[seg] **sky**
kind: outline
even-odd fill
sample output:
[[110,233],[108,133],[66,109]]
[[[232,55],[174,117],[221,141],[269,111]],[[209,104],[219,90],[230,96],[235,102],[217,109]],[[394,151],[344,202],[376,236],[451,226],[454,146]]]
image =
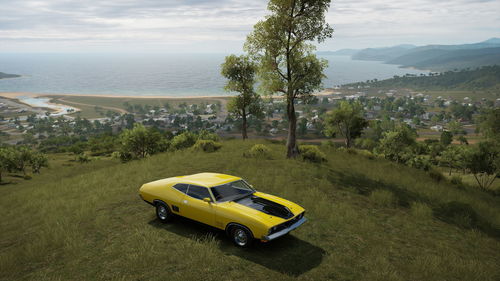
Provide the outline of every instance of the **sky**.
[[[258,0],[96,0],[0,0],[0,52],[76,52],[80,53],[97,52],[222,53],[241,52],[243,42],[255,23],[264,18],[268,1]],[[318,46],[318,50],[336,50],[344,48],[360,48],[390,46],[400,44],[455,44],[479,42],[494,37],[500,37],[500,0],[337,0],[332,2],[326,18],[328,23],[334,27],[334,37]]]

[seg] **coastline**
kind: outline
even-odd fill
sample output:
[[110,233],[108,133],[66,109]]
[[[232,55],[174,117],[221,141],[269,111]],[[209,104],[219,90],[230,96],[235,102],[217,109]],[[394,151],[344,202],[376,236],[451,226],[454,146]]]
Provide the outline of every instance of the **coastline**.
[[[202,99],[226,99],[232,97],[231,95],[202,95],[198,96],[188,95],[178,95],[174,96],[170,95],[123,95],[101,94],[103,95],[95,94],[57,93],[53,94],[49,93],[17,92],[0,92],[0,96],[13,99],[17,99],[18,97],[23,96],[33,98],[40,98],[63,97],[85,97],[108,98],[118,98],[125,99],[123,98],[138,99]],[[326,96],[335,94],[335,91],[332,89],[325,89],[320,92],[313,94],[316,96]],[[282,98],[282,95],[274,95],[270,97],[277,98]]]

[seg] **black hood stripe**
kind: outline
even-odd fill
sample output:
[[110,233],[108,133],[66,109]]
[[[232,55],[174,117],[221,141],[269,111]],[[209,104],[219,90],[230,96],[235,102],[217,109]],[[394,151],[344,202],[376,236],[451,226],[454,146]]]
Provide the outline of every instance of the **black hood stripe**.
[[275,202],[256,196],[252,195],[252,196],[242,198],[234,201],[234,202],[251,208],[273,216],[279,217],[285,219],[289,219],[293,217],[293,214],[287,207]]

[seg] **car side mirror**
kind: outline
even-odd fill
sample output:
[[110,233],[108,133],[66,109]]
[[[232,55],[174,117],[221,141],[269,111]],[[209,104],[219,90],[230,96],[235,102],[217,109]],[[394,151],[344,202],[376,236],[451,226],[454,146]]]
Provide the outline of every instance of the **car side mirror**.
[[206,197],[202,199],[204,200],[202,201],[209,203],[213,202],[212,201],[210,198]]

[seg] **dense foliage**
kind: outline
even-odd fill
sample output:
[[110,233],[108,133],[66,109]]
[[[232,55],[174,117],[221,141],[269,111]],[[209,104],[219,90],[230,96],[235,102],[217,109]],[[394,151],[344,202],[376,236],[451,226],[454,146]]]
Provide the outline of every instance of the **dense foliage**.
[[465,69],[458,71],[448,71],[441,73],[431,73],[428,75],[422,75],[418,76],[409,74],[402,76],[395,76],[394,78],[383,80],[371,80],[364,82],[349,84],[344,86],[366,86],[388,88],[409,88],[423,90],[494,90],[498,91],[500,88],[500,65],[495,65],[493,66],[487,66],[471,70],[472,69]]

